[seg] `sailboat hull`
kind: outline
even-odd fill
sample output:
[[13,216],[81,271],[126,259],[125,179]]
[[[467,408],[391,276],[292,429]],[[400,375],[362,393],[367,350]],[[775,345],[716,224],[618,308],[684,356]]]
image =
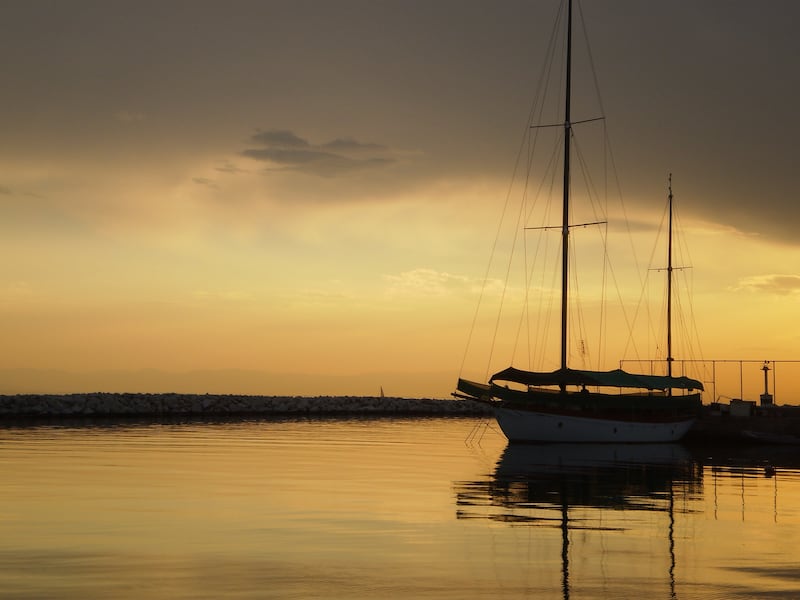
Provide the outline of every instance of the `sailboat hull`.
[[665,422],[635,421],[626,421],[598,418],[592,418],[516,409],[494,406],[494,413],[499,426],[509,441],[533,443],[538,442],[614,443],[652,443],[675,442],[684,437],[694,422],[694,418]]

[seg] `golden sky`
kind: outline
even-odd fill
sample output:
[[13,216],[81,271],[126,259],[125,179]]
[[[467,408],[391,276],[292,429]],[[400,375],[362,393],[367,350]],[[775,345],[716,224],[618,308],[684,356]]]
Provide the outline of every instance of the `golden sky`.
[[[272,394],[375,393],[446,396],[458,374],[480,286],[558,2],[475,1],[109,2],[77,0],[73,2],[6,1],[0,31],[2,92],[0,123],[0,392],[93,390],[222,391]],[[797,2],[584,0],[582,6],[628,216],[654,227],[634,236],[646,260],[663,210],[668,172],[672,173],[692,266],[694,311],[704,358],[799,359],[800,254],[796,162],[799,39],[794,28],[800,14]]]

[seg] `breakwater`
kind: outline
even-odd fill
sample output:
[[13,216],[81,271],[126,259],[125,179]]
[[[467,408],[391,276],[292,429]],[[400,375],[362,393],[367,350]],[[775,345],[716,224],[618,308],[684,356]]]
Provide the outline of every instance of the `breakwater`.
[[[212,418],[309,416],[491,416],[493,410],[488,405],[465,399],[416,399],[391,397],[335,396],[301,397],[212,394],[146,393],[101,393],[0,395],[0,421],[14,422],[19,420],[62,419]],[[721,413],[713,407],[706,406],[687,436],[687,441],[701,442],[736,441],[759,441],[800,444],[800,407],[785,406],[755,411],[752,415],[736,417]]]
[[36,394],[0,396],[0,418],[105,417],[213,416],[218,417],[245,415],[334,415],[338,414],[381,415],[411,415],[451,416],[491,414],[489,408],[477,402],[466,400],[414,399],[385,397],[353,397],[345,396],[295,397],[203,394],[199,395],[170,393],[160,394],[90,393],[89,394],[45,395]]

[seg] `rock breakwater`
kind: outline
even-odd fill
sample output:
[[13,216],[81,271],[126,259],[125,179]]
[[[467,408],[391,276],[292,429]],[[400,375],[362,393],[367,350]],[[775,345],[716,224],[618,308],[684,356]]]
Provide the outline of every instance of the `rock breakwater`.
[[446,416],[489,414],[489,408],[479,403],[467,400],[451,400],[337,396],[299,397],[230,395],[197,395],[172,393],[160,394],[91,393],[60,395],[0,395],[0,418],[102,417],[215,416],[255,415],[401,415],[437,415]]

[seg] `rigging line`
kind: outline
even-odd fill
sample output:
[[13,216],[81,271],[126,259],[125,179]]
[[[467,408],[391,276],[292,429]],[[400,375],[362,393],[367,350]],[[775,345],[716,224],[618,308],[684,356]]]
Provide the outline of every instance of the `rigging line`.
[[[524,221],[526,210],[527,189],[529,180],[530,168],[526,170],[525,185],[514,229],[514,233],[511,244],[511,249],[506,269],[505,278],[499,306],[495,323],[495,327],[490,347],[486,373],[486,378],[488,379],[500,326],[501,319],[508,289],[511,271],[517,246],[517,242],[521,229],[521,225]],[[514,353],[516,352],[519,336],[519,330],[515,341],[514,348]],[[527,272],[526,257],[523,257],[523,264]],[[534,135],[534,145],[538,137]],[[523,250],[525,250],[524,243],[524,234],[523,237]],[[527,281],[526,283],[526,294],[527,292]]]
[[[524,149],[529,136],[527,128],[523,135],[504,202],[503,208],[492,246],[489,260],[484,275],[478,301],[473,317],[465,349],[460,366],[459,375],[463,374],[464,367],[471,343],[480,310],[484,297],[498,243],[500,239],[503,226],[513,191],[514,183]],[[494,339],[490,349],[490,357],[487,364],[490,365],[494,346]],[[507,283],[507,278],[503,291],[504,296]],[[487,365],[487,379],[489,368]],[[533,106],[530,111],[533,112],[534,108]]]
[[599,193],[592,177],[591,170],[576,136],[573,136],[573,144],[585,185],[586,192],[589,199],[594,217],[598,219],[598,223],[602,220],[608,220],[607,212],[599,211]]
[[[664,341],[660,334],[666,327],[666,318],[668,298],[667,287],[658,283],[661,296],[661,303],[658,313],[658,326],[657,330],[653,330],[653,318],[649,315],[648,325],[651,329],[649,332],[656,344],[663,343]],[[668,245],[663,243],[664,231],[669,236],[668,227],[664,224],[668,221],[669,215],[669,202],[665,203],[658,231],[651,255],[648,270],[655,270],[655,255],[657,254],[659,247],[665,247]]]
[[586,46],[589,64],[592,75],[595,88],[596,98],[601,110],[601,114],[605,116],[605,114],[597,73],[595,66],[587,29],[586,26],[586,22],[584,18],[580,0],[576,2],[578,8],[577,12],[579,16],[578,22],[580,22],[584,40]]
[[[535,329],[537,334],[535,340],[531,340],[531,333],[535,328],[528,326],[527,330],[528,350],[529,357],[536,347],[546,347],[545,341],[549,330],[549,314],[543,307],[545,299],[550,298],[549,310],[552,306],[552,296],[549,292],[552,288],[546,285],[544,280],[548,272],[546,268],[540,268],[541,278],[539,282],[538,306],[535,311],[537,323]],[[535,248],[534,260],[530,265],[527,279],[526,304],[529,325],[531,309],[530,304],[530,291],[534,283],[534,275],[539,264],[546,267],[549,263],[550,236],[539,234]],[[545,194],[551,201],[547,203],[544,213],[541,217],[543,221],[548,222],[553,206],[552,200],[556,174],[555,169],[548,169],[549,177],[542,178],[538,195],[543,196],[542,186],[549,181],[549,193]],[[518,323],[517,339],[514,344],[516,349],[523,322],[522,317]],[[533,360],[528,363],[533,366]],[[553,152],[557,153],[558,147]],[[543,258],[539,258],[543,253]]]
[[676,314],[678,322],[678,328],[682,334],[679,338],[681,348],[681,352],[684,356],[689,353],[684,342],[687,338],[688,329],[682,302],[679,294],[674,294],[674,299],[676,307]]
[[[533,159],[535,155],[539,137],[539,131],[534,129],[533,143],[528,145],[529,149],[526,173],[523,191],[523,200],[521,204],[508,261],[505,281],[495,324],[495,328],[490,347],[486,375],[488,377],[500,327],[500,321],[503,311],[511,268],[517,243],[518,231],[528,196],[527,192],[533,166]],[[528,131],[523,140],[530,140],[529,132],[535,115],[537,120],[541,120],[545,104],[544,99],[547,95],[548,84],[554,62],[553,57],[555,53],[557,34],[559,29],[557,21],[553,27],[548,45],[547,58],[542,69],[537,87],[540,91],[530,109],[528,120]],[[514,344],[514,354],[519,343],[519,337],[522,326],[523,311]],[[516,182],[519,163],[519,155],[518,157],[511,183]],[[526,280],[525,297],[525,303],[527,307],[527,297],[529,285]],[[523,240],[523,248],[526,253],[523,263],[527,260],[527,249]],[[530,211],[532,212],[535,206],[535,202]],[[527,346],[530,350],[530,339]]]
[[[523,299],[524,304],[521,312],[511,356],[512,362],[517,353],[523,324],[527,324],[526,331],[526,342],[528,354],[528,359],[527,363],[530,368],[531,362],[532,345],[530,338],[530,314],[529,297],[531,280],[528,275],[527,259],[528,255],[527,248],[527,237],[523,235],[523,249],[524,253],[523,262],[525,289]],[[523,222],[528,222],[541,197],[541,191],[544,184],[544,178],[541,181],[533,202],[529,202],[528,189],[533,172],[534,162],[539,136],[538,128],[532,125],[533,118],[529,117],[529,130],[534,130],[533,144],[529,144],[529,150],[525,180],[523,186],[523,206],[530,205],[529,210],[525,211]],[[556,33],[559,29],[556,24],[552,32],[547,54],[548,58],[545,63],[548,67],[543,70],[543,78],[545,82],[549,82],[554,62],[553,57],[555,50]],[[537,122],[541,120],[545,105],[544,100],[547,95],[548,86],[546,83],[541,94],[542,101],[537,103],[539,110],[536,116]],[[544,172],[547,173],[552,167],[555,162],[555,152],[553,152]],[[534,256],[534,264],[541,242],[541,238]],[[533,272],[531,266],[531,277]]]
[[511,249],[505,275],[505,280],[501,294],[500,302],[495,323],[495,328],[491,343],[486,372],[486,379],[488,379],[497,338],[502,314],[508,288],[508,284],[516,246],[520,222],[522,218],[522,211],[525,205],[521,204],[520,209],[517,214],[517,220],[514,229],[515,232],[512,239]]
[[[545,57],[536,87],[537,91],[529,114],[528,123],[529,129],[534,122],[541,123],[545,106],[545,101],[548,95],[549,85],[552,71],[555,61],[554,59],[556,51],[557,43],[563,11],[560,8],[557,16],[554,20],[545,54]],[[538,106],[538,113],[535,120],[533,118],[535,110]]]
[[[682,273],[684,280],[684,288],[689,298],[689,314],[692,327],[692,331],[687,333],[686,340],[695,340],[701,358],[703,355],[702,346],[694,311],[694,304],[691,300],[694,288],[693,284],[694,278],[694,271],[690,273]],[[678,239],[678,249],[681,259],[685,253],[687,260],[682,261],[684,264],[693,265],[690,248],[683,234],[684,228],[679,210],[673,210],[673,216],[677,231],[679,232]],[[690,275],[692,283],[691,286],[689,281]],[[693,336],[687,335],[694,332]]]
[[[546,80],[549,84],[553,67],[554,68],[557,43],[559,37],[559,33],[562,29],[561,24],[566,15],[565,4],[562,2],[558,10],[557,17],[554,22],[548,45],[547,59]],[[529,299],[530,285],[533,279],[528,277],[526,272],[525,308],[526,310],[527,322],[530,323],[530,303]],[[544,184],[547,179],[546,177],[541,179],[539,189],[536,196],[536,200],[531,206],[525,221],[529,220],[541,195]],[[552,168],[556,160],[555,149],[544,172],[551,172],[553,178],[556,170]],[[530,330],[530,325],[527,329],[528,362],[531,364],[531,354],[535,345],[531,345]],[[545,107],[544,99],[547,95],[543,94],[537,121],[538,124],[543,121],[542,117]],[[520,332],[523,323],[521,318],[514,346],[515,353],[518,345]],[[539,298],[540,309],[537,320],[541,322],[542,316],[541,306],[544,299],[544,295],[540,293]],[[535,257],[538,256],[542,242],[541,236],[537,247]],[[542,331],[544,336],[546,336],[547,328],[537,327],[537,331]],[[563,62],[565,50],[563,43],[560,48]],[[538,137],[540,127],[533,127],[533,130]],[[559,69],[558,73],[563,80],[563,71]],[[548,209],[545,214],[549,214],[549,208],[553,205],[548,205]],[[532,275],[535,262],[531,267],[531,275]],[[546,243],[545,248],[550,247]],[[553,184],[551,180],[551,191]],[[532,169],[532,162],[530,166]],[[543,270],[543,277],[545,273]]]
[[[642,278],[641,270],[637,267],[640,263],[633,240],[633,237],[625,205],[621,191],[621,187],[608,132],[604,121],[604,126],[603,130],[604,134],[603,138],[605,150],[604,155],[610,163],[611,169],[619,191],[619,199],[624,222],[628,233],[628,238],[637,273],[643,292],[640,296],[640,303],[644,293],[644,281]],[[608,270],[603,273],[609,273],[614,284],[626,324],[628,328],[629,337],[625,349],[625,353],[632,344],[637,355],[636,343],[633,339],[633,326],[637,319],[629,320],[627,312],[623,303],[618,283],[608,253],[607,243],[604,243],[605,262],[604,263]],[[635,313],[635,317],[638,316],[638,307]],[[607,174],[609,170],[607,167],[604,171]],[[591,188],[596,189],[593,183]]]
[[[678,318],[681,332],[680,343],[680,347],[681,353],[684,358],[694,359],[696,358],[692,350],[692,346],[689,334],[689,323],[687,322],[686,313],[682,302],[678,301]],[[680,359],[676,362],[683,362]]]
[[585,333],[585,325],[583,319],[582,298],[579,280],[577,276],[577,260],[576,243],[573,236],[570,240],[571,249],[570,254],[571,258],[572,286],[573,293],[571,294],[572,302],[572,311],[573,316],[572,320],[577,326],[571,328],[573,347],[579,347],[579,343]]
[[[607,226],[598,230],[601,244],[603,248],[603,257],[601,275],[601,289],[600,316],[598,322],[598,369],[599,367],[599,360],[603,355],[602,351],[604,340],[604,325],[606,306],[606,295],[607,273],[609,258],[607,239],[607,227],[608,223],[607,206],[604,212],[599,201],[600,196],[590,170],[584,154],[576,136],[574,140],[574,145],[579,164],[592,210],[596,219],[605,219],[587,224],[596,225],[603,224]],[[587,331],[585,323],[582,323],[584,338]]]
[[[533,280],[533,275],[544,238],[540,235],[534,250],[533,262],[530,267],[526,266],[525,281],[526,286],[524,296],[525,305],[520,317],[516,336],[513,348],[512,357],[516,355],[524,321],[528,324],[526,334],[529,367],[532,367],[531,354],[535,345],[531,343],[530,310],[530,290]],[[554,146],[545,174],[550,173],[550,193],[548,197],[552,198],[552,193],[556,171],[555,167],[556,159],[562,146],[560,142]],[[548,180],[547,176],[540,179],[534,202],[538,204],[543,194],[541,190]],[[542,220],[548,223],[552,206],[552,202],[548,204]],[[525,223],[529,221],[532,216],[535,204],[526,215]],[[526,257],[527,262],[527,237],[523,235]]]
[[[539,270],[540,276],[537,283],[539,290],[537,297],[537,305],[534,313],[536,317],[536,326],[528,331],[528,339],[530,340],[531,331],[535,330],[536,334],[531,344],[531,351],[537,348],[546,348],[546,342],[549,332],[551,320],[549,311],[552,310],[553,297],[551,291],[555,285],[556,270],[551,271],[552,280],[549,285],[545,282],[548,271],[546,267],[550,262],[551,236],[542,233],[538,235],[536,257],[538,262],[542,266]],[[552,193],[554,185],[554,175],[551,179],[550,194],[551,201],[548,205],[546,213],[549,217],[553,207],[552,200]],[[531,286],[534,280],[533,275],[538,263],[531,265]],[[544,356],[544,352],[540,352],[539,357]],[[539,254],[543,255],[539,261]],[[541,367],[541,357],[539,361]]]
[[[700,335],[697,326],[697,321],[695,317],[694,306],[694,302],[690,302],[690,307],[692,327],[695,339],[698,347],[699,357],[702,359],[704,355]],[[686,287],[691,287],[692,293],[693,296],[694,284]],[[692,280],[694,279],[694,275],[692,271]]]
[[[530,293],[537,259],[540,253],[543,240],[542,235],[538,238],[533,256],[533,261],[528,267],[527,260],[527,236],[523,234],[525,251],[524,278],[525,283],[524,302],[524,309],[525,339],[527,354],[527,364],[529,369],[533,369],[533,353],[535,346],[531,339],[531,320]],[[525,222],[529,221],[542,196],[542,190],[546,177],[540,179],[534,200],[526,214]],[[512,357],[516,355],[517,348],[524,320],[520,319],[514,346]],[[544,173],[554,172],[555,156],[555,148]],[[545,211],[545,221],[549,220],[549,215],[552,204],[548,204]],[[529,169],[529,176],[526,180],[526,190],[533,170]],[[530,162],[531,168],[534,163]]]
[[[609,273],[614,284],[615,289],[617,293],[617,299],[619,302],[622,315],[629,333],[629,342],[625,348],[626,352],[630,344],[632,344],[634,349],[634,353],[638,355],[638,352],[635,341],[632,335],[634,321],[629,318],[628,311],[625,307],[624,301],[622,297],[620,289],[613,266],[609,260]],[[625,354],[623,351],[623,357]]]
[[517,345],[519,340],[523,319],[525,323],[527,358],[526,364],[528,369],[532,369],[532,351],[530,341],[530,320],[529,303],[530,283],[528,274],[529,272],[527,260],[527,236],[523,235],[523,241],[524,255],[523,264],[525,289],[523,297],[524,306],[522,313],[523,317],[520,321],[520,326],[518,329],[513,351],[512,356],[516,354]]
[[[687,313],[681,291],[688,287],[679,285],[676,281],[673,287],[673,294],[672,299],[674,303],[674,310],[673,314],[677,316],[678,321],[677,325],[681,334],[678,338],[681,354],[691,359],[695,358],[692,346],[692,340],[690,324],[687,320]],[[684,280],[685,285],[686,272],[690,267],[682,267],[678,268],[674,268]],[[663,301],[662,310],[663,315],[666,304],[669,300],[664,292],[665,297]],[[692,303],[688,302],[691,314],[693,317],[692,307]],[[662,271],[665,269],[657,269],[656,270]]]
[[[603,335],[606,327],[608,306],[607,297],[608,269],[608,224],[606,224],[600,233],[602,244],[604,249],[601,278],[601,296],[599,322],[598,325],[599,331],[597,353],[598,351],[597,365],[599,370],[601,364],[605,363],[607,345],[606,344],[607,336]],[[602,126],[603,168],[603,190],[604,214],[609,215],[608,196],[608,162],[607,125],[604,119]]]
[[[473,317],[459,371],[459,376],[462,375],[471,344],[490,274],[502,227],[511,197],[517,172],[519,168],[523,150],[529,135],[529,127],[526,127],[523,133],[505,200],[502,213],[497,228],[483,280],[479,297]],[[530,107],[527,121],[528,125],[532,122],[537,106],[539,106],[539,116],[542,112],[544,104],[543,100],[547,86],[542,83],[550,78],[545,76],[549,73],[553,61],[552,57],[554,53],[559,26],[561,11],[559,11],[558,17],[555,21],[551,32],[546,55],[550,59],[543,62],[536,88],[539,92],[535,95]],[[497,332],[496,330],[490,349],[489,359],[487,363],[487,379],[496,338]]]
[[[582,345],[585,353],[585,344],[581,345],[581,341],[587,338],[587,330],[585,318],[585,311],[583,308],[583,297],[581,291],[580,280],[578,276],[577,244],[575,238],[570,238],[571,249],[570,253],[571,257],[572,285],[574,292],[572,295],[573,301],[572,311],[573,316],[572,321],[576,323],[576,327],[572,329],[572,339],[574,346],[580,348]],[[595,225],[600,223],[591,223]]]
[[597,75],[589,43],[581,8],[578,3],[585,39],[596,90],[597,100],[603,120],[604,169],[606,193],[606,205],[608,201],[608,189],[609,185],[608,178],[610,172],[613,176],[613,180],[617,191],[622,218],[627,230],[630,247],[640,284],[643,284],[642,274],[639,268],[640,261],[634,244],[623,193],[610,136],[605,118],[605,112],[597,79]]
[[[576,1],[579,24],[580,23],[595,90],[596,99],[603,119],[603,148],[604,166],[603,170],[604,178],[604,193],[605,205],[604,214],[608,216],[608,163],[610,158],[618,181],[618,176],[611,151],[605,116],[605,111],[594,59],[585,19],[580,1]],[[605,235],[601,234],[604,251],[604,255],[601,284],[601,307],[599,323],[600,331],[598,342],[598,361],[604,356],[603,345],[604,338],[602,334],[607,314],[607,305],[606,301],[608,276],[608,269],[610,265],[607,242],[608,225],[604,229]],[[636,258],[634,253],[635,263]]]
[[[605,120],[603,124],[604,160],[604,179],[606,210],[608,214],[608,184],[609,162],[618,191],[621,208],[628,232],[628,236],[639,282],[644,287],[638,258],[632,236],[622,193],[622,189]],[[602,116],[606,114],[591,45],[581,4],[579,0],[576,3],[582,32],[595,90],[596,99]],[[605,300],[607,291],[606,287],[608,279],[608,270],[612,269],[608,254],[607,244],[604,239],[605,257],[603,271],[603,311],[601,308],[601,322],[607,317],[606,313]],[[615,278],[613,278],[619,295],[619,290]],[[599,352],[603,355],[601,340]],[[625,317],[627,323],[627,315],[622,304]],[[633,330],[629,329],[629,341]]]
[[[552,291],[558,288],[558,281],[560,273],[558,269],[551,269],[551,280],[547,287],[544,282],[546,273],[543,269],[542,276],[542,290],[548,290],[548,293],[540,295],[539,306],[539,319],[540,323],[544,318],[544,326],[540,328],[541,332],[538,344],[539,348],[546,348],[548,339],[553,322],[554,306],[557,300],[557,296]],[[545,353],[541,353],[541,358],[538,366],[543,369],[545,364]]]
[[[656,251],[661,244],[661,238],[669,208],[669,204],[665,204],[663,212],[661,214],[661,221],[659,224],[655,242],[650,252],[650,257],[648,263],[648,267],[645,271],[645,283],[650,280],[650,273],[655,262]],[[648,303],[644,305],[647,316],[648,336],[652,335],[654,340],[658,340],[660,336],[653,330],[653,320],[650,311],[650,305]],[[635,324],[642,306],[646,294],[649,289],[649,285],[643,284],[636,307],[634,324]],[[629,343],[633,340],[629,337],[628,341]],[[633,335],[632,329],[628,334]],[[626,345],[625,349],[627,353],[628,346]],[[638,356],[638,351],[633,350]],[[664,311],[659,311],[660,315]]]
[[[531,368],[531,360],[532,347],[530,337],[530,308],[529,304],[531,280],[533,273],[531,266],[529,277],[527,237],[523,233],[523,279],[525,287],[523,294],[523,308],[521,312],[511,356],[512,362],[517,352],[523,327],[525,324],[526,338],[526,347],[528,355],[527,366]],[[528,222],[541,196],[541,188],[543,184],[542,181],[531,203],[528,192],[533,170],[534,158],[536,154],[535,150],[538,140],[538,130],[533,135],[533,144],[529,144],[528,162],[523,185],[522,206],[522,211],[525,215],[522,221],[524,223]],[[554,160],[553,155],[551,155],[550,165]],[[537,251],[534,257],[534,264],[538,251],[538,244]]]
[[[576,324],[576,328],[570,328],[573,347],[578,347],[580,341],[585,335],[585,324],[583,320],[582,299],[578,274],[577,248],[576,241],[574,236],[570,236],[569,240],[570,246],[570,253],[571,262],[570,266],[571,278],[571,282],[573,292],[571,295],[573,301],[571,313],[573,316],[571,320]],[[578,143],[577,136],[573,135],[573,146],[578,163],[588,189],[587,176],[587,166]],[[574,208],[574,203],[571,208]]]
[[[693,345],[694,337],[692,336],[693,330],[692,326],[696,324],[693,317],[694,316],[692,303],[689,298],[689,311],[685,310],[683,302],[679,294],[676,296],[678,317],[681,328],[682,335],[680,338],[682,353],[685,357],[692,359],[697,359],[697,355],[694,351]],[[685,280],[685,274],[682,274]],[[699,346],[699,338],[697,341]]]
[[[540,235],[539,240],[545,244],[545,255],[542,261],[540,287],[542,291],[539,295],[537,314],[537,332],[539,332],[536,343],[536,347],[547,348],[547,341],[553,320],[552,313],[556,297],[551,291],[557,289],[558,270],[554,268],[550,271],[551,279],[549,286],[546,282],[547,270],[545,266],[550,263],[549,259],[551,244],[551,237],[546,235]],[[558,174],[554,168],[550,171],[548,195],[549,200],[545,217],[548,223],[553,207]],[[538,366],[543,369],[545,353],[541,352]],[[561,142],[558,143],[557,153],[562,149]]]
[[[533,116],[538,106],[536,117],[537,122],[541,121],[549,86],[550,77],[554,63],[557,33],[560,29],[557,20],[552,30],[545,61],[538,88],[542,92],[537,95],[537,99],[530,112],[528,123],[528,129],[533,131],[533,143],[529,145],[529,149],[527,165],[523,187],[523,198],[521,209],[525,208],[529,197],[527,192],[532,175],[535,155],[539,137],[539,129],[529,125],[534,121]],[[530,284],[528,279],[527,258],[527,240],[523,235],[523,249],[525,253],[523,260],[523,266],[525,274],[524,308],[521,312],[511,358],[513,358],[516,354],[524,321],[529,323],[529,294]],[[541,196],[542,181],[533,202],[529,204],[531,209],[525,212],[525,216],[522,222],[528,222]],[[498,312],[496,326],[490,352],[490,365],[494,350],[502,309]],[[527,344],[530,365],[531,344],[530,339],[530,327],[528,327]],[[555,161],[554,154],[551,154],[551,158],[545,172],[546,173],[550,170]],[[513,257],[512,251],[507,272],[506,287]],[[515,248],[517,236],[515,232],[513,247]]]
[[[552,198],[552,179],[556,174],[556,164],[559,157],[562,152],[563,146],[563,142],[559,139],[558,143],[554,145],[548,162],[543,171],[544,176],[540,178],[539,185],[535,198],[538,204],[538,199],[542,197],[545,183],[548,181],[547,175],[549,172],[551,178],[550,187],[550,191],[547,197]],[[526,216],[525,223],[529,222],[531,219],[536,205],[534,203]],[[549,218],[543,221],[544,222],[549,222]],[[549,210],[547,216],[549,217]]]
[[[635,356],[639,357],[639,353],[633,336],[633,327],[638,319],[639,312],[642,307],[644,298],[649,287],[644,285],[649,278],[649,267],[645,272],[645,280],[640,280],[642,283],[639,298],[635,309],[633,322],[628,324],[628,332],[629,336],[623,352],[623,356],[627,355],[628,349],[633,344],[633,351]],[[661,235],[660,235],[663,230],[667,212],[667,205],[665,207],[659,227],[659,234],[652,248],[649,261],[651,267],[654,263],[654,259]],[[652,328],[652,319],[649,314],[649,306],[646,306],[646,311],[648,315],[647,323],[649,327],[648,333],[653,335],[654,339],[658,339]],[[637,268],[639,263],[635,261]]]
[[[601,284],[601,297],[599,321],[598,326],[599,332],[598,336],[597,357],[597,368],[599,369],[604,362],[606,355],[605,351],[606,347],[605,345],[607,336],[603,335],[606,326],[608,306],[606,301],[607,295],[608,263],[608,252],[604,250],[602,263]],[[602,240],[603,247],[607,248],[608,230],[608,224],[606,223],[600,235]]]
[[[604,210],[606,214],[609,214],[609,183],[608,179],[609,165],[609,155],[610,149],[609,144],[607,122],[603,121],[602,127],[603,143],[603,188]],[[603,260],[602,293],[601,330],[605,330],[606,324],[608,320],[608,310],[609,306],[608,297],[608,257],[606,252]],[[598,342],[598,362],[605,362],[607,354],[607,337],[603,337]],[[607,248],[608,232],[608,227],[607,223],[603,230],[603,245]]]
[[[590,118],[579,120],[571,120],[570,125],[571,127],[579,124],[583,124],[598,121],[605,120],[604,115],[599,117]],[[562,121],[562,123],[549,124],[533,125],[529,125],[530,129],[560,128],[563,129],[564,125]]]
[[[528,303],[529,293],[528,266],[527,262],[528,258],[527,237],[523,233],[522,237],[523,253],[523,273],[524,279],[523,306],[520,316],[520,321],[517,330],[512,352],[512,363],[517,350],[521,333],[523,322],[528,325],[527,330],[529,333],[529,320]],[[532,158],[534,154],[533,149],[529,153],[528,169],[526,169],[526,175],[523,190],[522,211],[527,212],[525,209],[528,198],[527,192],[531,173]],[[530,340],[528,335],[527,343],[528,355],[528,359],[527,364],[530,369],[531,356],[530,355]]]

